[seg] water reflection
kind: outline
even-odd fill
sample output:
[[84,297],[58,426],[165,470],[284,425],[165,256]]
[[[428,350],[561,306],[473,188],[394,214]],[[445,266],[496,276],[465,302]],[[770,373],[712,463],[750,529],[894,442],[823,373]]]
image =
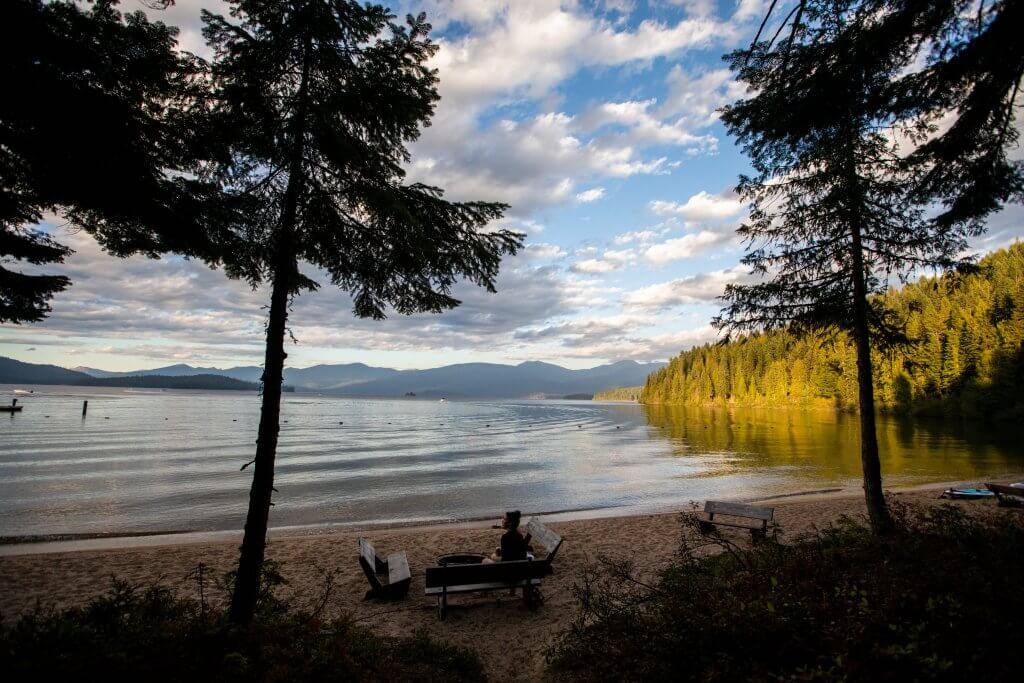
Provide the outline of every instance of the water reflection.
[[[715,453],[728,454],[722,464],[733,470],[789,468],[797,476],[837,482],[859,477],[861,472],[858,417],[854,414],[825,411],[811,411],[759,408],[722,408],[656,405],[641,407],[647,420],[660,436],[669,440],[676,454],[682,456]],[[965,479],[1019,470],[1024,464],[1024,451],[1018,434],[1010,428],[951,420],[947,421],[880,415],[877,426],[883,474],[888,483],[922,480]]]

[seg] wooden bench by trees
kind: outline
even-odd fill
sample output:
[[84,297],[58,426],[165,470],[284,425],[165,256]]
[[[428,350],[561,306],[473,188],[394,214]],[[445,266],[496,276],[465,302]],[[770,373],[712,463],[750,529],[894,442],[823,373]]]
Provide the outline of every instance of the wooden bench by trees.
[[[766,537],[769,525],[772,525],[773,535],[775,531],[774,518],[774,508],[757,506],[739,503],[716,501],[709,501],[705,502],[704,516],[699,522],[700,530],[704,533],[709,533],[717,525],[745,529],[750,531],[752,538],[755,542]],[[725,520],[715,517],[717,515],[729,518]]]
[[563,541],[561,537],[536,520],[531,519],[526,528],[536,542],[544,546],[548,553],[543,559],[473,564],[460,564],[427,568],[425,574],[425,595],[437,597],[439,618],[444,619],[447,612],[449,595],[490,591],[502,589],[522,589],[524,602],[528,608],[535,609],[542,601],[538,588],[542,578],[552,572],[552,563]]
[[390,554],[385,561],[380,561],[371,542],[359,537],[359,562],[371,587],[364,599],[396,599],[404,597],[408,592],[411,582],[411,574],[406,553],[402,551]]
[[990,483],[984,485],[995,494],[999,506],[1010,507],[1019,507],[1024,506],[1024,488],[998,484]]

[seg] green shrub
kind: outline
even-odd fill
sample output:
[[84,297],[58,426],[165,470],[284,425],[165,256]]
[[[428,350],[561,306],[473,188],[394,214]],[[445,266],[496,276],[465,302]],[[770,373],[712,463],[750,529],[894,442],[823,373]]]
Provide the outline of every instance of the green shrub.
[[[86,607],[60,610],[39,608],[0,630],[0,668],[6,681],[184,681],[191,683],[210,681],[306,681],[483,680],[482,662],[473,651],[432,641],[423,631],[408,638],[383,638],[345,617],[326,620],[319,615],[327,601],[331,581],[314,609],[297,609],[274,596],[274,589],[284,581],[273,564],[267,563],[258,613],[249,628],[234,628],[221,610],[208,606],[204,587],[198,600],[176,597],[166,586],[139,587],[115,581],[109,592],[92,600]],[[230,574],[220,588],[230,590]]]
[[[898,521],[896,533],[884,538],[874,537],[866,527],[849,519],[786,546],[768,540],[747,549],[717,534],[702,539],[696,532],[696,516],[684,515],[686,531],[678,559],[655,582],[641,583],[628,564],[607,563],[587,571],[576,589],[582,608],[572,628],[548,652],[549,675],[579,680],[964,680],[972,676],[992,680],[1014,680],[1019,670],[1018,650],[1024,642],[1024,526],[1018,513],[1008,512],[988,521],[969,516],[952,506],[913,511],[892,502]],[[708,544],[723,552],[707,556]]]

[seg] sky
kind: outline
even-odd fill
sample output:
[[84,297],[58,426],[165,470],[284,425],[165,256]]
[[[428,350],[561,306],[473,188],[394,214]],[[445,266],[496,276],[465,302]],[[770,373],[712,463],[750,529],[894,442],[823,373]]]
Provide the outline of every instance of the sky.
[[[454,290],[463,305],[442,314],[392,315],[382,322],[354,318],[349,296],[329,286],[297,299],[290,316],[289,366],[355,362],[398,368],[419,368],[474,361],[512,363],[539,359],[577,369],[625,359],[657,361],[717,337],[710,323],[725,285],[747,277],[735,231],[747,213],[732,188],[749,165],[718,119],[715,109],[744,95],[743,87],[733,81],[721,55],[750,42],[768,4],[765,0],[397,0],[388,4],[400,15],[425,11],[440,49],[431,61],[438,71],[441,98],[432,123],[411,147],[408,179],[442,187],[450,199],[504,201],[512,207],[499,225],[526,233],[526,249],[503,262],[496,295],[462,283]],[[72,278],[73,286],[55,298],[50,318],[34,325],[0,326],[0,354],[31,362],[121,370],[156,367],[173,363],[224,367],[261,363],[268,291],[252,289],[205,266],[177,258],[120,260],[105,254],[87,237],[52,216],[43,227],[76,251],[59,270]],[[227,13],[222,3],[210,0],[177,0],[176,6],[149,14],[181,29],[180,48],[206,57],[198,9]],[[972,245],[978,254],[1010,244],[1024,233],[1024,210],[1012,206],[990,220],[990,231]],[[145,9],[139,0],[122,0],[124,10]]]

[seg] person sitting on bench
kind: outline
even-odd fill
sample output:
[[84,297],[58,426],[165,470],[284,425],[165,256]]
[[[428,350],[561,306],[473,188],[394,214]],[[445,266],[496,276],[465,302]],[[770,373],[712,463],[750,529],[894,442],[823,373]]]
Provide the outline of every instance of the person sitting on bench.
[[527,559],[527,552],[533,549],[529,544],[532,536],[527,532],[525,538],[519,530],[521,515],[519,510],[504,512],[501,525],[497,527],[505,530],[500,539],[500,545],[490,557],[485,559],[484,562],[518,561]]

